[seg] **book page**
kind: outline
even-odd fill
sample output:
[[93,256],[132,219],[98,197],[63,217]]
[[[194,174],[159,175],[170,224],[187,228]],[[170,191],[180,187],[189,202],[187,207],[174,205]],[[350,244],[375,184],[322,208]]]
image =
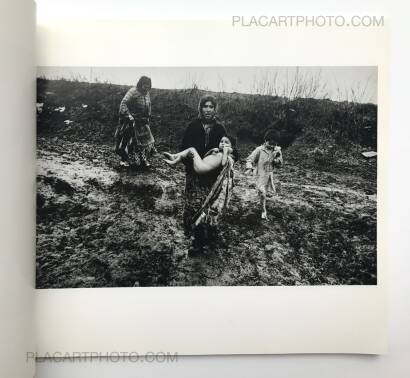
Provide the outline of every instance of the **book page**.
[[35,9],[33,1],[15,1],[7,0],[0,3],[0,48],[2,57],[0,61],[0,78],[2,85],[0,104],[0,121],[2,133],[1,144],[1,192],[0,285],[1,290],[0,301],[0,332],[1,336],[0,355],[2,376],[13,377],[32,377],[34,373],[34,358],[27,359],[28,353],[34,355],[35,350],[34,329],[34,304],[35,204],[35,115],[33,106],[35,98]]
[[[387,137],[387,34],[385,28],[339,30],[329,27],[325,32],[312,29],[271,29],[240,27],[227,22],[123,22],[110,22],[49,24],[40,26],[38,37],[38,102],[41,109],[39,128],[39,178],[41,182],[37,288],[37,350],[41,357],[82,352],[97,356],[116,351],[138,355],[156,352],[184,354],[333,353],[384,353],[385,349],[385,240],[384,236],[386,159],[388,151],[383,147]],[[224,127],[236,134],[240,159],[237,166],[237,193],[233,187],[231,218],[223,230],[229,246],[201,249],[199,256],[183,233],[181,207],[172,207],[184,194],[184,171],[167,167],[163,161],[149,155],[153,147],[148,142],[132,156],[132,144],[118,143],[116,156],[112,148],[114,130],[121,134],[130,120],[138,140],[155,138],[157,150],[168,153],[168,165],[178,164],[177,145],[183,138],[176,114],[205,121],[221,101],[227,115],[229,105],[243,117],[226,117]],[[258,142],[273,153],[283,148],[284,169],[272,173],[262,187],[245,175],[245,159]],[[327,111],[326,129],[308,139],[306,123],[318,128],[309,112],[317,99]],[[149,119],[137,125],[135,113],[122,105],[134,96]],[[278,192],[267,198],[266,211],[257,196],[274,186]],[[281,138],[269,138],[258,128],[260,124],[280,132]],[[151,91],[141,92],[138,79],[147,76],[153,81],[143,80]],[[108,112],[95,111],[107,98],[111,104]],[[354,141],[344,157],[340,144]],[[359,122],[368,135],[349,127]],[[282,121],[271,124],[261,117],[269,107],[269,121]],[[210,211],[194,220],[213,219]],[[200,101],[199,92],[215,95]],[[321,92],[323,79],[332,90]],[[94,102],[93,93],[108,93]],[[367,82],[370,95],[358,84]],[[144,35],[135,48],[135,36]],[[160,134],[168,126],[174,133]],[[296,111],[294,123],[288,122]],[[109,131],[104,122],[113,124]],[[128,165],[138,166],[133,172]],[[222,102],[231,95],[231,102]],[[168,183],[173,176],[176,184]]]

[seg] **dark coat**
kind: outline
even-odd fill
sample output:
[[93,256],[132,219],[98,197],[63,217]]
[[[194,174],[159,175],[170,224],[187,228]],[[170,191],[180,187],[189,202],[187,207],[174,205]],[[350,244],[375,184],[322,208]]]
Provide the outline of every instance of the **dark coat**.
[[204,128],[202,123],[200,119],[196,119],[190,123],[185,131],[182,142],[181,147],[181,151],[191,147],[194,147],[202,158],[210,149],[218,147],[220,142],[221,138],[226,135],[226,131],[224,126],[220,123],[218,121],[214,121],[214,124],[209,134],[209,140],[206,146],[205,141],[206,137]]
[[[200,119],[196,119],[190,123],[185,131],[180,149],[182,151],[193,146],[202,158],[203,158],[210,149],[219,147],[219,144],[222,137],[226,135],[225,127],[219,121],[214,121],[214,125],[209,133],[209,140],[207,145],[206,142],[206,134],[202,123]],[[199,179],[201,184],[207,186],[211,186],[216,179],[219,173],[219,169],[204,175],[200,175]],[[186,164],[186,174],[196,176],[193,167],[192,162]]]
[[[205,132],[204,128],[200,119],[196,119],[190,123],[185,131],[180,149],[182,151],[190,147],[195,147],[202,159],[208,151],[213,148],[218,148],[220,141],[222,137],[227,135],[226,130],[222,123],[214,120],[214,125],[209,135],[209,140],[207,145],[205,145]],[[235,161],[238,161],[239,157],[238,152],[234,147],[233,156]]]

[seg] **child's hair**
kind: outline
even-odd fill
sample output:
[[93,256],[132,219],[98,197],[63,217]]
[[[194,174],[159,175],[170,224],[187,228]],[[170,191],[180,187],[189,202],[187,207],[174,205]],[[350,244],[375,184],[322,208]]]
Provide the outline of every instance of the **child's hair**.
[[235,137],[232,135],[227,135],[229,134],[223,136],[227,138],[228,138],[230,142],[233,149],[236,148],[237,141]]
[[269,142],[269,144],[274,145],[278,144],[279,142],[279,133],[275,130],[269,130],[265,133],[264,138],[264,142]]
[[237,138],[232,135],[227,134],[223,136],[227,138],[228,138],[231,143],[232,150],[233,150],[232,154],[235,161],[238,161],[239,159],[239,154],[237,148],[236,149],[237,143]]

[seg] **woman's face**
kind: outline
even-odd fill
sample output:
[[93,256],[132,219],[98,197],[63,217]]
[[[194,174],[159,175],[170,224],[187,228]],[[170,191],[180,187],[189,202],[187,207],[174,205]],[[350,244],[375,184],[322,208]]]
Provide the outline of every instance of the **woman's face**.
[[224,147],[228,147],[232,148],[232,146],[231,142],[228,138],[224,136],[224,137],[221,138],[219,145],[219,148],[221,151]]
[[140,88],[140,90],[141,94],[145,95],[146,94],[150,91],[151,87],[149,83],[143,83]]
[[202,107],[201,110],[202,115],[205,120],[212,120],[215,114],[215,107],[211,101],[206,101]]

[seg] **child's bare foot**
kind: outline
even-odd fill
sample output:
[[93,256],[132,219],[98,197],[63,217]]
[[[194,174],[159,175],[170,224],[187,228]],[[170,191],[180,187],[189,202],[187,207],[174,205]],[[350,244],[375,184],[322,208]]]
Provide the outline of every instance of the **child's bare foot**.
[[265,210],[263,213],[262,211],[261,218],[261,219],[266,220],[268,220],[267,213]]

